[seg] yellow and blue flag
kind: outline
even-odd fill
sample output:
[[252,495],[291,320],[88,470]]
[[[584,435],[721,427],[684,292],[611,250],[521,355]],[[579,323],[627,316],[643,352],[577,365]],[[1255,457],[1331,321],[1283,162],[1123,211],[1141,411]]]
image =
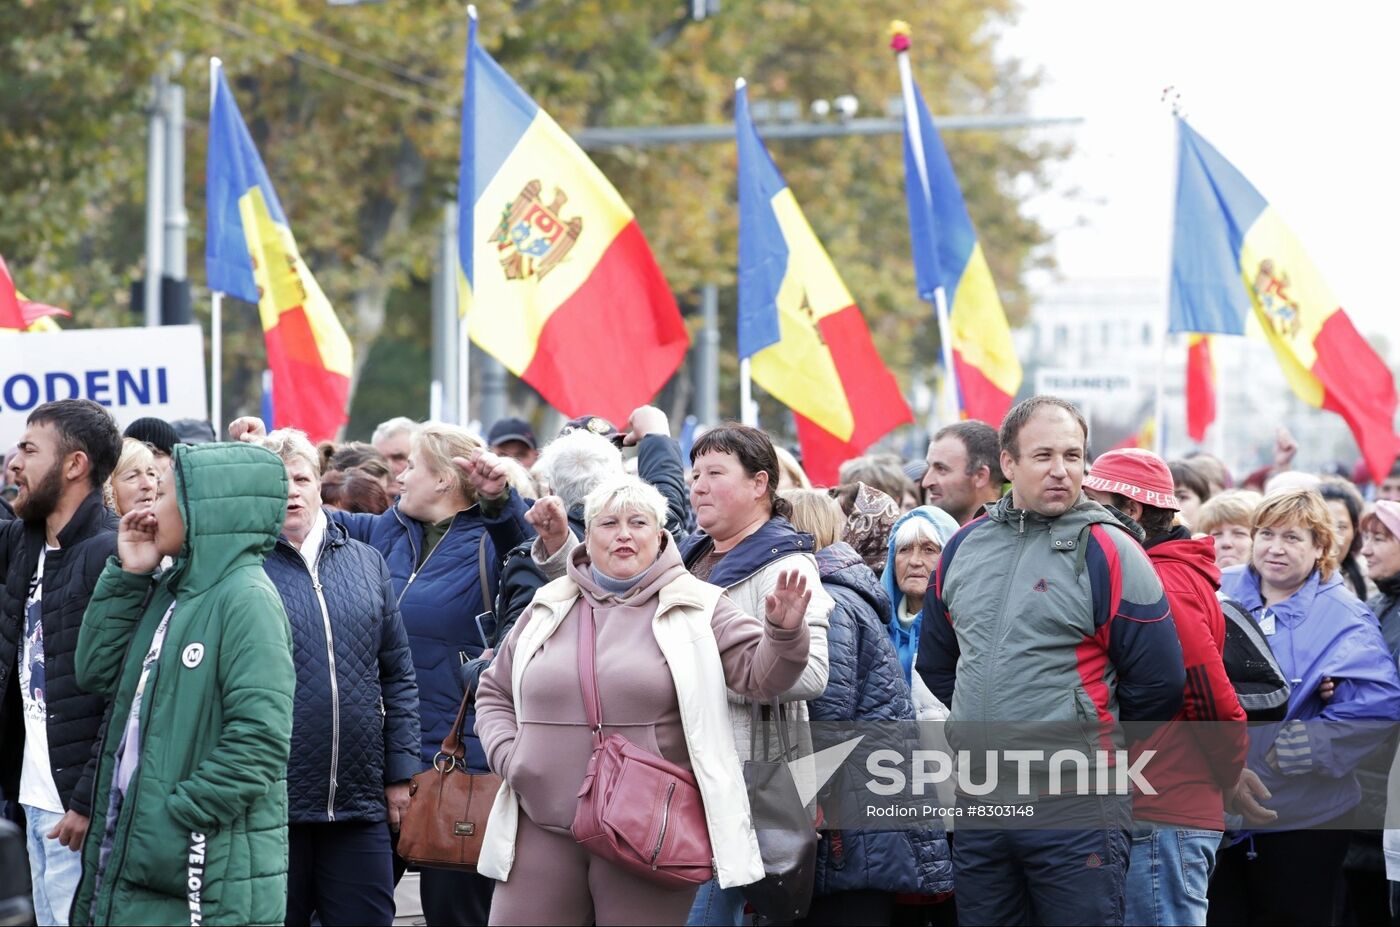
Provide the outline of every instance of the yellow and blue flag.
[[538,391],[552,405],[569,416],[596,415],[624,423],[634,408],[649,401],[680,366],[689,344],[688,334],[670,289],[632,212],[613,186],[572,139],[511,78],[479,44],[475,15],[470,23],[461,129],[458,238],[464,311],[469,319],[472,340]]
[[1270,343],[1294,392],[1310,405],[1338,413],[1347,421],[1372,474],[1383,479],[1400,453],[1400,440],[1394,429],[1397,395],[1393,373],[1359,334],[1294,235],[1253,185],[1223,156],[1183,120],[1178,119],[1179,158],[1171,282],[1169,329],[1174,332],[1244,335],[1248,318],[1253,315]]
[[894,428],[913,419],[896,381],[876,351],[864,318],[759,137],[750,114],[746,87],[741,84],[736,94],[735,119],[738,147],[739,253],[738,286],[738,339],[740,356],[751,358],[752,379],[794,412],[806,472],[820,485],[835,485],[839,464],[857,455]]
[[[998,426],[1010,407],[1022,381],[1022,369],[1014,349],[1009,324],[948,155],[918,87],[911,74],[905,96],[904,161],[913,260],[919,297],[932,303],[942,287],[948,306],[952,354],[962,416]],[[892,45],[897,53],[906,53],[909,46],[908,25],[896,22]]]
[[277,425],[302,429],[314,441],[332,439],[346,421],[353,362],[352,346],[330,303],[302,259],[281,204],[236,104],[221,67],[216,66],[211,109],[206,182],[207,210],[206,271],[209,288],[258,305],[274,387],[274,414]]

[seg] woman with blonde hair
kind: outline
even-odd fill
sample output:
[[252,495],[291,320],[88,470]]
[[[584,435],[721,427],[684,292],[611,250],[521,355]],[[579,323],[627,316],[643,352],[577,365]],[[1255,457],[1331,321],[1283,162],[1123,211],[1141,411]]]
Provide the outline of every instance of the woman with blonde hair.
[[155,498],[160,476],[154,452],[148,444],[133,438],[124,438],[120,455],[116,467],[104,485],[104,501],[119,517],[142,506],[151,504]]
[[1220,568],[1248,564],[1251,558],[1253,525],[1253,515],[1262,500],[1262,495],[1251,490],[1232,490],[1214,495],[1200,506],[1191,527],[1198,533],[1210,536],[1215,544],[1216,565]]
[[1262,802],[1269,815],[1246,815],[1246,825],[1255,829],[1236,834],[1236,844],[1221,851],[1210,888],[1209,923],[1330,923],[1333,899],[1353,827],[1377,827],[1380,822],[1356,820],[1362,791],[1355,771],[1365,758],[1384,743],[1400,717],[1400,676],[1372,613],[1347,590],[1338,572],[1332,516],[1318,492],[1293,489],[1266,497],[1254,514],[1252,555],[1249,565],[1232,567],[1223,572],[1221,593],[1240,603],[1258,622],[1292,688],[1283,722],[1251,727],[1247,765],[1259,778],[1270,797]]
[[793,454],[781,446],[775,444],[774,449],[778,462],[778,471],[779,477],[778,488],[780,492],[784,491],[802,489],[810,490],[814,487],[809,478]]

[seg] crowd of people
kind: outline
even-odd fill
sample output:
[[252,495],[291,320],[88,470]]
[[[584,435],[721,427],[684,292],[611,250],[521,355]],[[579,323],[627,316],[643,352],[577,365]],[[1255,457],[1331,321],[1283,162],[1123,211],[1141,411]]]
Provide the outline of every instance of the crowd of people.
[[[1072,403],[1042,395],[1018,403],[999,426],[964,420],[937,431],[921,461],[876,453],[846,462],[836,486],[814,486],[795,455],[760,430],[731,422],[699,432],[684,455],[664,412],[643,405],[623,425],[584,415],[543,443],[526,420],[504,418],[479,435],[458,426],[394,418],[364,442],[312,444],[302,432],[240,417],[221,441],[148,418],[120,430],[106,408],[82,399],[38,406],[5,466],[0,532],[0,799],[24,833],[37,924],[391,924],[406,862],[396,851],[414,776],[440,762],[443,741],[461,736],[467,770],[501,777],[475,869],[420,868],[421,909],[428,925],[577,923],[1064,924],[1364,924],[1400,922],[1400,830],[1384,829],[1400,699],[1400,469],[1361,481],[1291,469],[1295,446],[1282,432],[1273,464],[1237,480],[1210,455],[1170,461],[1134,448],[1089,455],[1088,425]],[[960,785],[918,826],[826,820],[844,791],[860,792],[865,770],[826,782],[804,812],[817,839],[812,887],[788,919],[770,913],[753,889],[775,879],[746,775],[771,754],[766,729],[776,723],[799,757],[828,746],[828,725],[938,729],[987,787]],[[1050,763],[997,751],[1075,730],[1080,744],[1144,772],[1152,786],[1064,791]],[[643,845],[621,849],[579,836],[591,813],[659,821]],[[595,794],[609,749],[655,779],[624,779],[600,811]],[[669,782],[660,798],[627,784]]]

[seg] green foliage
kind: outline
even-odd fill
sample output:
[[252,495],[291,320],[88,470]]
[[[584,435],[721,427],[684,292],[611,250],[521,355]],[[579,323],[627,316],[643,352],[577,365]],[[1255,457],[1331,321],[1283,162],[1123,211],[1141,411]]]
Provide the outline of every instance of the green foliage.
[[[0,247],[27,293],[73,309],[75,325],[133,324],[126,288],[141,266],[146,107],[152,74],[180,53],[172,74],[187,90],[187,196],[190,268],[198,319],[208,320],[202,263],[208,56],[221,56],[304,254],[355,341],[358,360],[375,368],[359,378],[354,418],[420,408],[426,393],[428,328],[421,295],[391,300],[431,273],[443,201],[455,193],[466,4],[417,4],[395,0],[344,8],[312,0],[10,0],[0,10]],[[996,32],[1015,13],[1013,0],[952,0],[937,4],[725,0],[721,14],[696,24],[682,0],[490,0],[480,3],[482,41],[521,85],[564,126],[717,123],[732,119],[733,79],[747,76],[752,99],[816,99],[854,92],[869,116],[900,90],[885,30],[892,15],[912,20],[916,74],[935,113],[1018,112],[1034,80],[993,54]],[[902,379],[938,353],[931,311],[915,297],[903,202],[900,139],[889,135],[773,144],[772,153],[866,314],[885,359]],[[682,304],[694,305],[697,286],[711,280],[724,287],[725,318],[732,323],[736,223],[732,143],[599,152],[595,159],[631,204]],[[944,135],[1013,325],[1027,310],[1021,275],[1042,260],[1046,232],[1020,212],[1018,191],[1044,184],[1044,166],[1060,154],[1023,133],[955,132]],[[252,307],[226,303],[225,412],[256,409],[263,353]],[[722,384],[723,396],[734,396],[732,356]],[[370,353],[377,338],[402,342]]]

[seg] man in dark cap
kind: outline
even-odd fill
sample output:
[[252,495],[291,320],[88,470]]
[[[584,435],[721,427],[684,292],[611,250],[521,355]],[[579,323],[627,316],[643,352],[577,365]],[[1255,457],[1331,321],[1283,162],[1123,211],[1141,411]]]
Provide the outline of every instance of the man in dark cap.
[[154,417],[144,417],[131,422],[123,433],[123,437],[133,438],[148,444],[157,452],[168,458],[172,454],[175,444],[179,443],[179,437],[174,427],[167,421]]
[[[588,431],[599,435],[619,447],[624,446],[626,435],[619,431],[609,420],[599,416],[585,415],[569,420],[561,429],[558,435],[562,436],[578,430]],[[664,416],[659,420],[665,423],[664,414],[660,410],[650,406],[645,406],[633,413],[634,419],[638,412],[651,411],[656,415]],[[649,416],[649,421],[655,416]]]
[[528,470],[533,466],[539,456],[538,444],[533,430],[529,423],[522,418],[508,417],[496,421],[491,427],[487,436],[487,442],[495,454],[513,458]]

